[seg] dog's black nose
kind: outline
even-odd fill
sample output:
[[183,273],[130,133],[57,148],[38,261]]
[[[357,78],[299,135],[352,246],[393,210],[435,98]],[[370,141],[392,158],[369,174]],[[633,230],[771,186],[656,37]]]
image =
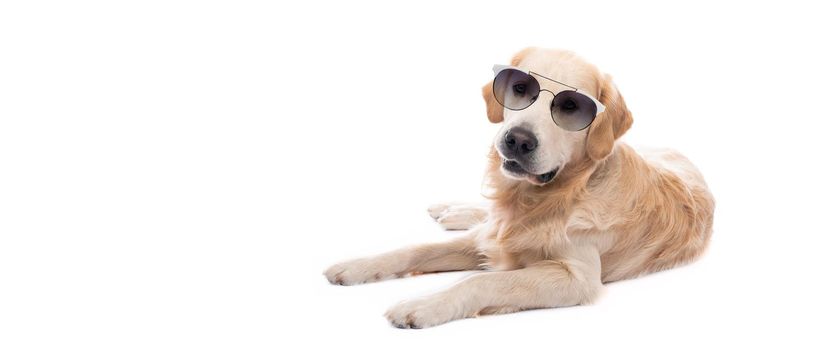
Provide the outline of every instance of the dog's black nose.
[[520,127],[515,127],[506,132],[504,140],[507,148],[515,155],[526,155],[532,152],[538,146],[538,142],[534,134],[530,131]]

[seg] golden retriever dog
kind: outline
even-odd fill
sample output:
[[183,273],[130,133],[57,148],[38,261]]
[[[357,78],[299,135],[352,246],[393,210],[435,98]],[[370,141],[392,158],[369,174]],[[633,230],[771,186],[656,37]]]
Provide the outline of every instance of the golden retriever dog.
[[[490,152],[487,178],[491,202],[487,207],[463,204],[432,206],[429,211],[447,229],[469,229],[466,235],[447,242],[415,246],[333,265],[323,273],[332,284],[349,285],[424,273],[464,270],[482,270],[448,289],[428,296],[401,302],[388,310],[384,316],[395,326],[402,328],[423,328],[477,315],[507,313],[528,309],[570,306],[592,303],[607,282],[632,278],[692,261],[705,250],[712,232],[714,200],[701,174],[685,157],[672,150],[638,152],[618,140],[631,126],[633,119],[612,79],[573,53],[559,50],[528,48],[513,56],[511,66],[539,77],[541,88],[549,91],[521,110],[506,109],[494,98],[493,81],[483,88],[488,120],[502,125]],[[567,132],[551,114],[556,93],[569,87],[582,91],[602,105],[601,112],[582,130]]]

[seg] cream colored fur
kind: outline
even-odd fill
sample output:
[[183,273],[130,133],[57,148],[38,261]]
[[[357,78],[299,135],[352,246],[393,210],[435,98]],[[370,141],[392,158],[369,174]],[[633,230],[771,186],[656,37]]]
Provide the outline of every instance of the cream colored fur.
[[489,121],[518,123],[523,118],[539,122],[542,137],[551,137],[542,150],[545,170],[559,165],[562,169],[553,181],[542,186],[507,176],[500,169],[501,160],[495,149],[490,150],[489,174],[492,205],[446,204],[431,207],[428,212],[447,229],[470,229],[466,235],[449,242],[414,246],[375,256],[336,264],[324,272],[331,283],[348,285],[422,273],[459,270],[484,270],[439,293],[399,303],[384,314],[394,326],[416,328],[433,326],[453,320],[482,314],[515,312],[519,310],[577,305],[593,302],[606,282],[631,278],[691,261],[704,251],[711,235],[714,201],[701,174],[684,156],[669,150],[655,150],[639,153],[617,140],[631,125],[632,117],[621,96],[609,78],[574,54],[564,51],[530,48],[516,55],[511,64],[541,73],[594,92],[607,108],[589,128],[576,134],[565,134],[548,120],[539,120],[539,113],[545,113],[546,101],[526,113],[511,114],[500,108],[484,88]]

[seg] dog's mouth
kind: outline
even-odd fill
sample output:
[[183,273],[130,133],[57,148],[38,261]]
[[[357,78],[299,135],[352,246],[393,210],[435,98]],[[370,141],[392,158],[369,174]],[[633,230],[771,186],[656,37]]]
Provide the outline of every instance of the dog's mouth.
[[520,163],[514,160],[504,160],[502,166],[503,171],[515,178],[521,179],[525,179],[530,182],[537,185],[543,185],[553,180],[556,176],[559,170],[559,166],[548,172],[540,174],[533,174],[524,169]]

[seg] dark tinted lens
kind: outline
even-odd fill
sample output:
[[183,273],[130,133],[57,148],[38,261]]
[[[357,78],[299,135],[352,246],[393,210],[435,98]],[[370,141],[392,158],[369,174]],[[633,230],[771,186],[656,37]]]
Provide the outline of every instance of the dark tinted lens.
[[579,131],[589,126],[595,118],[597,108],[595,102],[588,97],[574,91],[566,90],[557,94],[553,100],[551,107],[551,111],[554,122],[563,129],[570,131]]
[[494,95],[497,101],[508,109],[516,110],[520,110],[528,107],[537,99],[540,89],[539,85],[535,78],[528,74],[514,69],[504,69],[497,74],[494,80],[493,87]]

